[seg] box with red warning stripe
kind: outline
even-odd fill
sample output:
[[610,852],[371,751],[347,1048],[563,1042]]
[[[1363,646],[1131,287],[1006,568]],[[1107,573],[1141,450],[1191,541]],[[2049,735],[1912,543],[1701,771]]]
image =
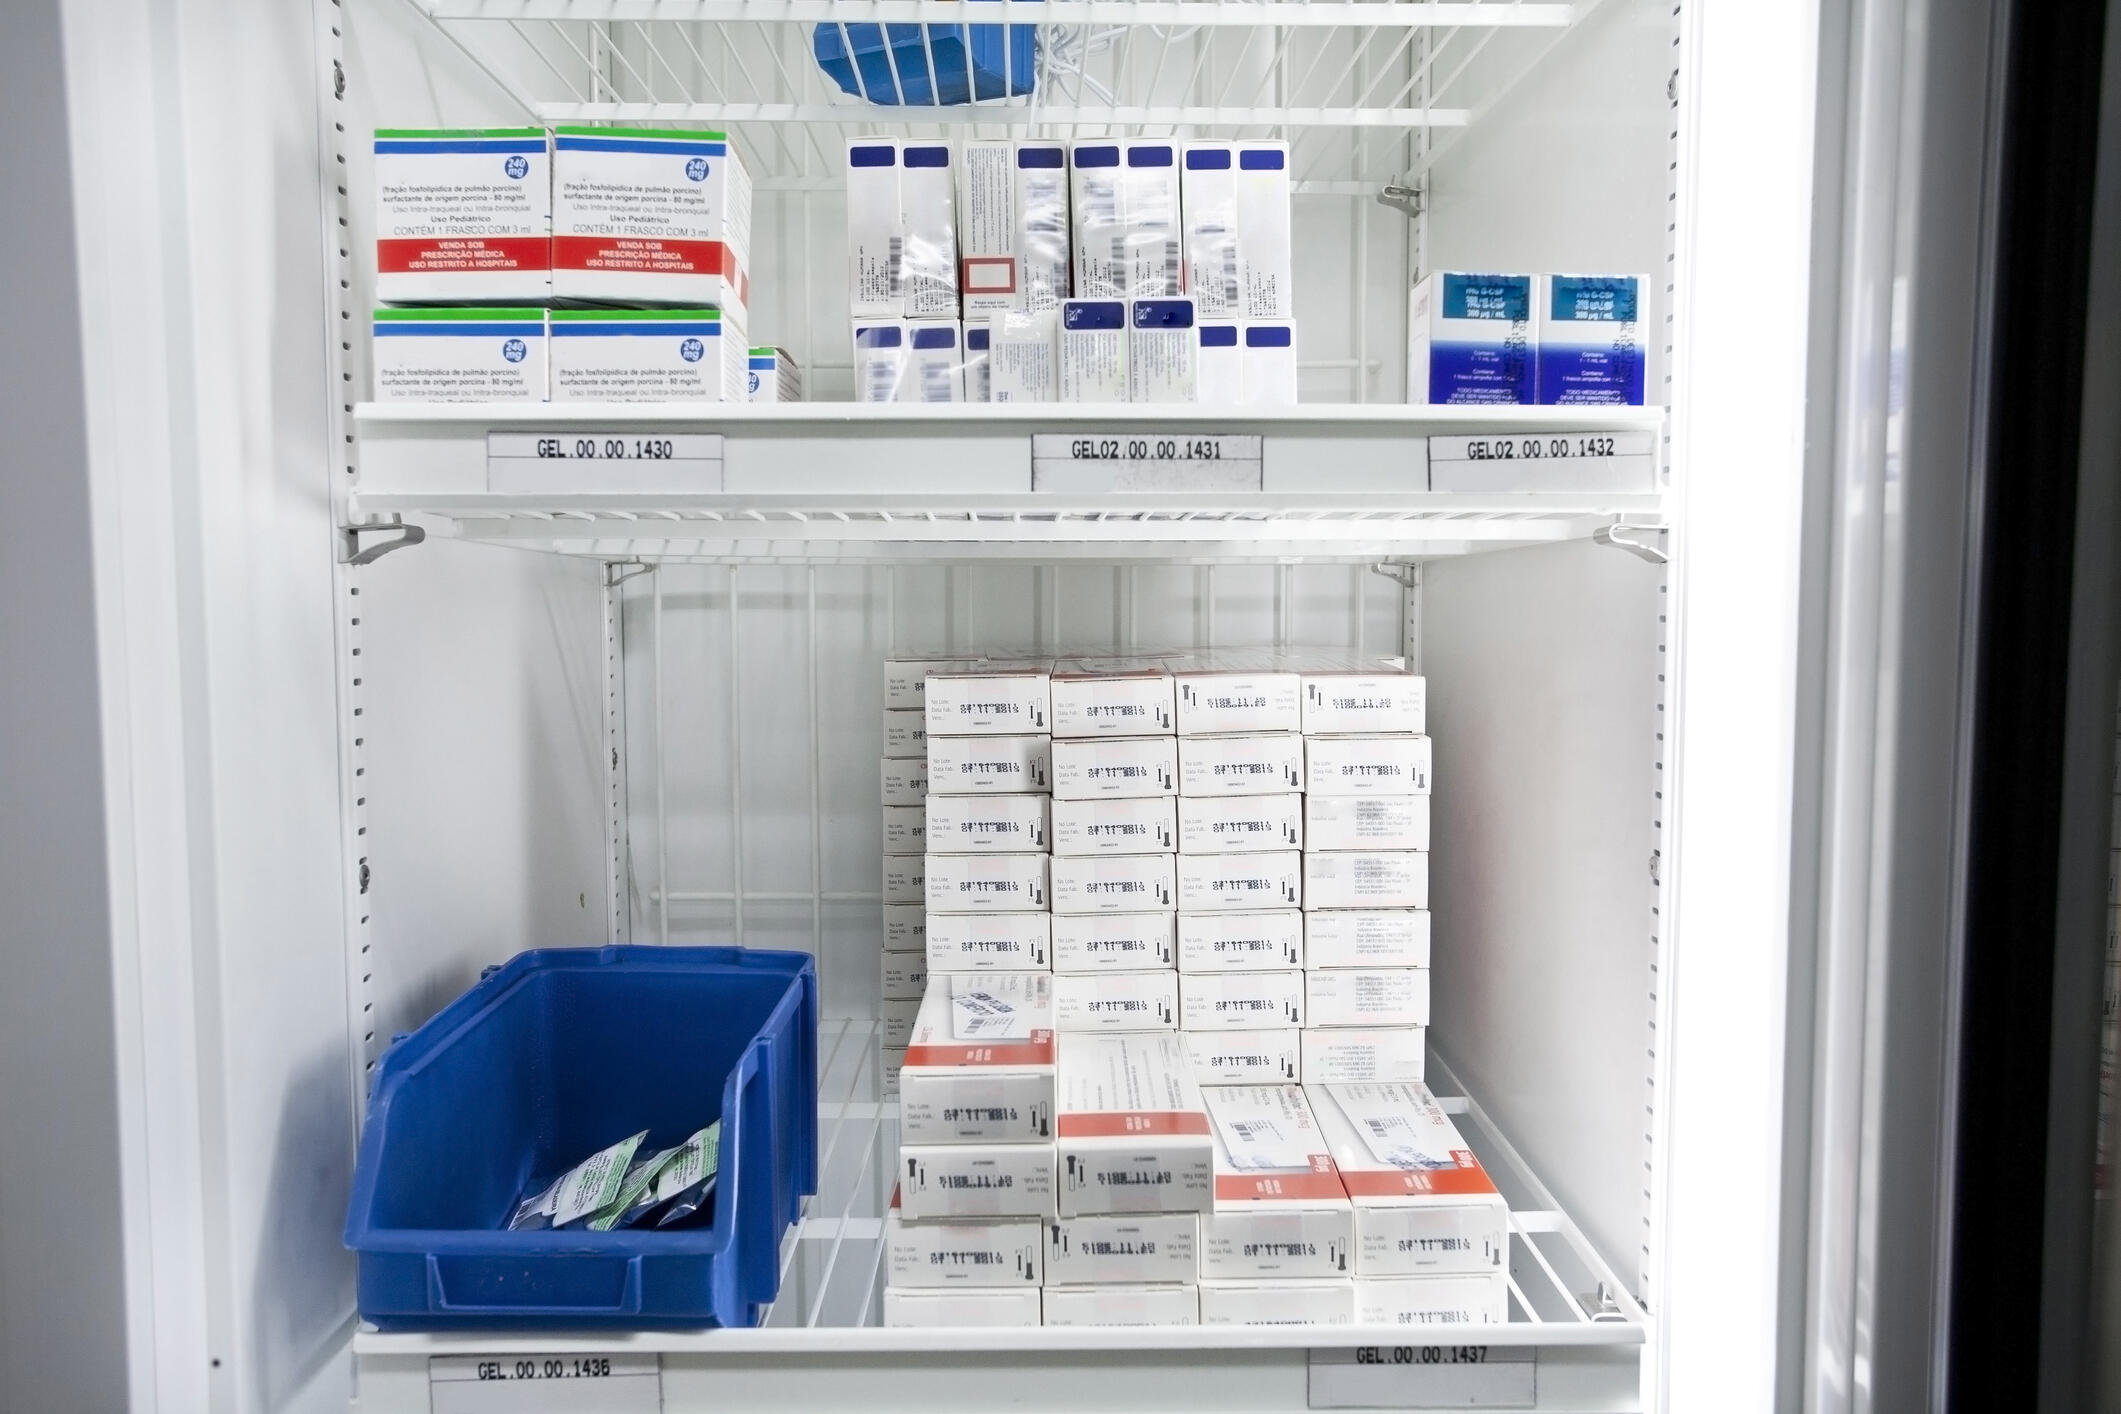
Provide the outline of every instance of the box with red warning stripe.
[[1058,1152],[1058,1210],[1061,1217],[1123,1212],[1202,1212],[1213,1202],[1213,1153],[1208,1118],[1178,1035],[1169,1032],[1066,1035],[1062,1038],[1057,1081],[1055,1129]]
[[[734,146],[722,132],[563,126],[554,130],[552,164],[552,297],[557,301],[718,307],[733,328],[748,328],[752,185]],[[742,353],[748,341],[734,337],[730,346]]]
[[1222,1281],[1346,1277],[1352,1270],[1353,1211],[1325,1138],[1298,1084],[1218,1087],[1203,1090],[1211,1120],[1215,1159],[1214,1211],[1203,1220],[1201,1275]]
[[915,1021],[900,1076],[901,1139],[908,1143],[1032,1143],[1052,1140],[1055,1092],[1055,1036],[1050,974],[1040,973],[966,974],[934,973]]
[[1507,1266],[1507,1209],[1503,1197],[1427,1088],[1419,1083],[1310,1084],[1305,1091],[1355,1211],[1355,1270],[1357,1277],[1451,1275],[1501,1271]]
[[379,129],[374,132],[377,298],[384,303],[544,304],[550,296],[551,173],[546,132],[541,127],[467,130]]

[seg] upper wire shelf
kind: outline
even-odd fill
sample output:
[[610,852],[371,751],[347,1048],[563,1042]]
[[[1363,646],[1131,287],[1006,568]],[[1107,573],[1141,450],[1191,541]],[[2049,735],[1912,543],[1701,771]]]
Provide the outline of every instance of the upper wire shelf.
[[[833,190],[841,183],[845,139],[883,132],[935,137],[1218,136],[1288,139],[1299,194],[1370,195],[1386,177],[1420,173],[1599,4],[1511,0],[1143,0],[989,0],[406,0],[418,14],[535,121],[700,124],[729,130],[760,190]],[[931,75],[964,74],[963,62],[938,49],[969,49],[980,34],[1004,57],[968,103],[898,103],[896,94],[925,95]],[[861,26],[894,25],[879,56],[847,68],[844,89],[813,57],[813,38],[826,30],[850,54]]]

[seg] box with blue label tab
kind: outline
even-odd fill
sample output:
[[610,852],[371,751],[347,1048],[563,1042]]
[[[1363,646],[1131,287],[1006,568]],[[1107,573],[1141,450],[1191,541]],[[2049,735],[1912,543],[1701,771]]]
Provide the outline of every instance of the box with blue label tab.
[[[593,127],[557,127],[552,162],[553,296],[555,300],[594,303],[713,305],[724,312],[724,325],[747,325],[752,189],[743,164],[723,133]],[[740,358],[749,343],[740,338],[731,343]]]
[[799,402],[803,400],[800,369],[793,357],[785,350],[773,347],[753,347],[748,352],[747,392],[749,401],[756,403],[779,402]]
[[1534,397],[1533,275],[1437,272],[1421,280],[1410,295],[1408,377],[1409,404],[1530,404]]
[[729,365],[724,353],[725,329],[718,311],[711,309],[667,310],[555,310],[551,317],[549,354],[552,401],[648,402],[682,400],[741,401],[741,391],[728,386]]
[[467,130],[377,129],[374,134],[377,298],[386,303],[449,302],[544,302],[551,294],[551,185],[547,135],[541,127]]
[[544,401],[547,395],[546,311],[533,308],[439,308],[435,309],[379,309],[374,313],[373,367],[376,401]]
[[1537,401],[1543,405],[1578,404],[1643,405],[1645,391],[1646,277],[1554,274],[1538,277],[1536,306]]

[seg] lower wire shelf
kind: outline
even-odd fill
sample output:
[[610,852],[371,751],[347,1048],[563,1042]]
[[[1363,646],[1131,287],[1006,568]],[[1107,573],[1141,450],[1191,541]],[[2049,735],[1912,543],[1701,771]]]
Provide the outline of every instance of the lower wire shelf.
[[[1269,1410],[1309,1408],[1306,1374],[1310,1351],[1363,1346],[1530,1348],[1540,1373],[1534,1409],[1629,1410],[1643,1408],[1643,1359],[1653,1324],[1516,1150],[1446,1068],[1432,1057],[1429,1084],[1511,1204],[1510,1319],[1504,1323],[1422,1327],[1356,1326],[927,1329],[880,1326],[884,1257],[882,1229],[897,1157],[897,1103],[883,1096],[878,1021],[828,1017],[820,1034],[820,1190],[783,1242],[781,1292],[756,1329],[622,1334],[384,1333],[361,1327],[353,1337],[358,1410],[445,1414],[430,1392],[429,1362],[437,1357],[619,1355],[659,1357],[663,1411],[763,1408],[1067,1409],[1085,1407],[1086,1383],[1127,1382],[1090,1401],[1106,1408]],[[586,1388],[581,1402],[537,1403],[538,1410],[601,1409]],[[1010,1392],[975,1385],[1009,1371]],[[891,1380],[889,1397],[878,1401],[878,1379]]]

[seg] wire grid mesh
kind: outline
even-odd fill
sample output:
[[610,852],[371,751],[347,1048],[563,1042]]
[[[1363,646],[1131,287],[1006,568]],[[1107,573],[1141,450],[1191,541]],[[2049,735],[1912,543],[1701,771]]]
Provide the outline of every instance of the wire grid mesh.
[[[996,17],[1035,14],[1035,20],[978,25],[963,18],[978,6],[942,0],[409,0],[434,28],[539,121],[705,124],[729,128],[760,190],[835,190],[842,184],[845,140],[882,131],[928,137],[1226,136],[1288,139],[1299,192],[1365,196],[1387,175],[1418,174],[1449,145],[1429,133],[1465,128],[1593,7],[1514,0],[1443,4],[1377,0],[986,0]],[[847,57],[838,82],[819,65],[816,46]],[[960,102],[898,102],[898,97],[952,96]]]

